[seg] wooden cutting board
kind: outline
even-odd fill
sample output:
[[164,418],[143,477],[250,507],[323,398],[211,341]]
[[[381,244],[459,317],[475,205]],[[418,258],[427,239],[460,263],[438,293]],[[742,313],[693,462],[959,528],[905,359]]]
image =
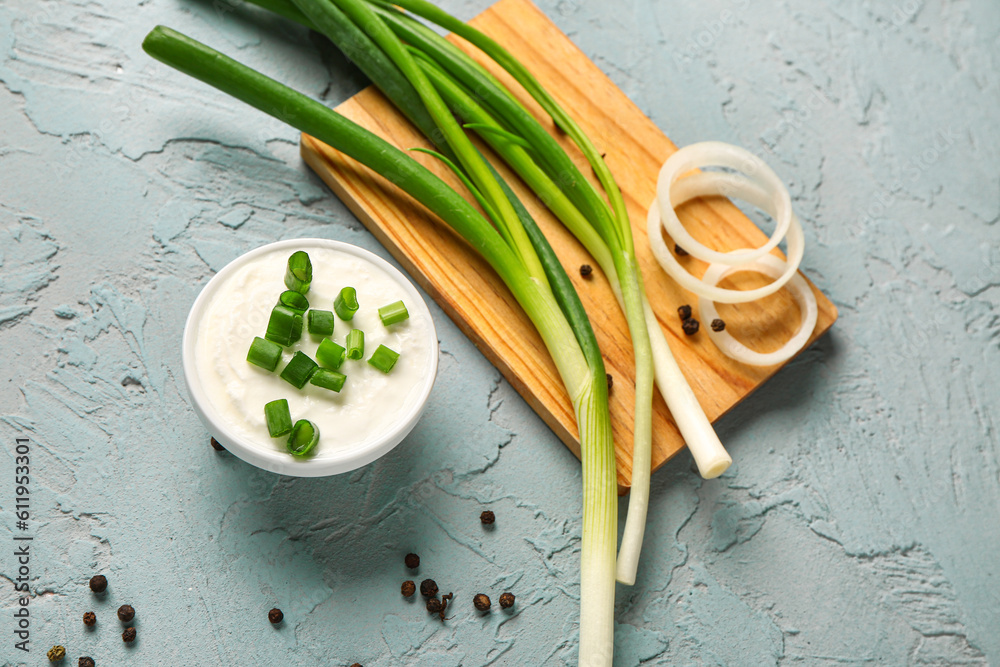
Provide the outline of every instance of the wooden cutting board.
[[[781,365],[757,369],[723,357],[703,331],[690,337],[683,334],[676,307],[691,303],[697,315],[697,298],[676,285],[655,262],[645,237],[646,210],[654,198],[659,167],[677,147],[529,0],[501,0],[471,22],[516,55],[571,114],[602,152],[622,189],[631,216],[637,252],[651,302],[673,352],[710,419],[715,421],[780,369]],[[573,452],[580,455],[573,409],[554,365],[532,325],[492,269],[453,232],[394,185],[316,139],[303,134],[300,151],[307,162],[475,344]],[[538,222],[568,272],[589,314],[613,382],[611,406],[620,490],[626,492],[630,484],[634,386],[633,358],[627,326],[604,276],[596,267],[590,279],[581,277],[580,266],[593,263],[580,245],[514,175],[498,166]],[[730,331],[749,346],[762,352],[776,349],[798,328],[799,314],[794,301],[784,290],[762,301],[718,308]],[[716,197],[692,201],[677,212],[697,240],[721,251],[761,245],[767,237],[728,200]],[[371,86],[336,108],[339,112],[404,149],[430,144]],[[653,466],[655,470],[685,446],[661,396],[654,396]],[[557,131],[535,102],[515,85],[508,75],[467,44],[451,38],[517,93],[522,103],[556,134],[583,173],[594,176],[581,153]],[[830,327],[838,315],[834,305],[813,286],[819,305],[818,322],[810,344]],[[415,152],[410,154],[463,193],[460,182],[432,157]],[[751,289],[766,282],[756,274],[742,273],[724,281],[723,286]],[[706,265],[690,256],[681,260],[698,277]]]

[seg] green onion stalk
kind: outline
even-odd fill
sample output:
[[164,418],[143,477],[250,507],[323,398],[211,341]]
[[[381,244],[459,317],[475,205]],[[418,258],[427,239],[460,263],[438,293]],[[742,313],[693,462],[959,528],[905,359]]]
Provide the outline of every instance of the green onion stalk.
[[[494,77],[457,47],[381,0],[368,0],[379,15],[408,46],[451,109],[467,120],[466,127],[476,131],[515,170],[587,249],[608,279],[625,316],[633,344],[636,372],[635,410],[631,495],[618,562],[618,581],[634,584],[646,522],[652,455],[652,387],[654,378],[704,478],[713,478],[723,473],[732,462],[673,356],[647,298],[632,241],[631,225],[621,193],[608,167],[584,132],[518,60],[492,39],[425,0],[399,0],[394,3],[453,32],[478,47],[513,76],[582,150],[607,194],[609,205],[582,175],[558,144]],[[299,10],[309,5],[331,5],[327,2],[295,0],[299,8],[283,0],[249,0],[316,30],[315,14]],[[398,99],[397,84],[382,85],[381,68],[366,68],[362,59],[362,69],[433,142],[439,139]],[[356,37],[345,41],[331,31],[323,30],[353,60],[359,48]],[[544,145],[544,150],[514,151]],[[482,99],[489,108],[488,112],[474,98]]]
[[[409,44],[409,49],[427,83],[432,79],[439,95],[450,100],[451,110],[455,112],[455,89],[447,90],[453,76],[494,101],[523,134],[523,138],[480,116],[477,123],[468,123],[466,127],[475,130],[508,161],[550,207],[563,204],[560,218],[582,242],[608,276],[617,297],[623,307],[632,337],[636,367],[636,398],[633,452],[633,474],[631,496],[622,549],[618,559],[618,579],[630,585],[634,582],[647,511],[651,462],[652,392],[654,374],[652,352],[646,328],[643,300],[627,217],[624,235],[604,201],[579,171],[562,149],[530,114],[484,69],[455,47],[425,27],[382,3],[372,3],[372,8],[398,36]],[[349,58],[354,54],[365,56],[369,45],[359,49],[360,40],[354,35],[342,43],[343,26],[327,31],[327,25],[336,21],[330,7],[340,8],[340,0],[294,0],[293,6],[283,5],[281,0],[250,0],[326,34]],[[553,179],[542,169],[526,172],[534,163],[531,158],[512,162],[498,143],[520,147],[533,146]],[[367,67],[362,59],[358,64],[380,89],[400,108],[400,85],[383,85],[384,67]],[[435,69],[435,58],[451,66],[447,75],[442,68]],[[489,212],[489,204],[470,186],[480,204]],[[589,217],[580,214],[577,206],[589,212]],[[413,121],[421,130],[428,134],[421,122]],[[412,112],[406,112],[407,117],[414,119]],[[432,131],[431,140],[438,138]]]
[[[614,293],[625,314],[633,344],[636,370],[635,415],[631,498],[616,569],[619,582],[634,584],[645,527],[651,470],[652,387],[654,378],[704,478],[714,478],[726,470],[731,461],[670,350],[648,301],[634,251],[631,226],[621,193],[601,156],[585,134],[519,61],[492,39],[424,0],[403,0],[393,3],[454,32],[479,48],[510,73],[576,143],[591,164],[609,200],[605,201],[550,135],[501,83],[460,49],[382,0],[368,0],[381,18],[407,45],[426,75],[453,112],[458,115],[503,158],[588,250],[609,280]],[[286,0],[249,0],[315,29],[314,22]],[[382,69],[369,68],[361,67],[412,120],[413,113],[393,95],[400,86],[381,84]],[[355,40],[343,45],[333,33],[323,31],[350,56],[358,48]],[[320,0],[294,0],[299,7],[331,4]],[[437,138],[419,122],[414,122],[433,142]]]
[[651,460],[652,386],[654,378],[705,478],[719,476],[731,462],[676,362],[648,302],[635,254],[629,218],[621,193],[602,158],[587,136],[519,61],[489,37],[424,0],[400,0],[394,3],[463,37],[508,71],[576,143],[592,166],[609,200],[607,204],[545,129],[494,77],[458,48],[428,28],[378,1],[378,12],[421,58],[421,64],[454,112],[461,116],[524,180],[589,251],[608,278],[629,324],[636,365],[636,397],[633,452],[633,479],[629,510],[618,560],[618,581],[634,584],[648,505]]
[[583,465],[583,526],[581,562],[580,665],[610,665],[613,655],[615,555],[617,516],[615,465],[604,366],[584,309],[556,257],[513,194],[480,159],[461,127],[449,127],[450,113],[408,52],[404,49],[376,15],[356,0],[340,0],[336,6],[361,24],[415,89],[438,127],[441,151],[457,156],[463,176],[479,200],[487,202],[488,219],[432,173],[403,152],[321,104],[173,30],[159,26],[147,36],[142,46],[151,56],[305,132],[376,171],[416,199],[459,233],[486,259],[513,294],[539,332],[556,365],[573,404],[579,430]]

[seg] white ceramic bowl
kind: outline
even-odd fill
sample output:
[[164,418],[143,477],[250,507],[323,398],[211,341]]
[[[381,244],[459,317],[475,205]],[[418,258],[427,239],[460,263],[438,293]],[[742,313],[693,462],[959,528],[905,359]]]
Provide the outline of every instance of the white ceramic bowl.
[[[380,257],[359,247],[332,240],[307,238],[282,241],[266,245],[251,251],[230,262],[209,281],[193,304],[185,325],[182,354],[184,374],[192,406],[209,431],[226,449],[245,461],[263,469],[284,475],[310,477],[333,475],[354,470],[371,462],[392,450],[414,427],[425,409],[436,375],[438,360],[438,345],[433,320],[424,300],[406,276]],[[257,442],[236,430],[211,402],[196,364],[196,352],[199,326],[215,294],[231,275],[260,256],[279,250],[293,252],[327,247],[366,260],[382,271],[403,289],[406,295],[404,301],[412,319],[421,317],[429,326],[426,367],[428,371],[420,377],[415,401],[377,436],[345,447],[324,448],[322,428],[319,448],[313,457],[297,458],[284,451],[275,442]],[[275,286],[275,301],[284,287],[279,280]],[[314,266],[314,277],[324,268]]]

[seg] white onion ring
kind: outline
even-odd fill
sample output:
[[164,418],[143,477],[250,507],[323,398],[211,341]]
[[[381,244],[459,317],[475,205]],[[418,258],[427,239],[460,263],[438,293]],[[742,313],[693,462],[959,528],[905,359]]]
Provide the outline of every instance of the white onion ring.
[[[796,274],[788,283],[788,288],[794,297],[800,309],[801,319],[799,329],[780,349],[767,353],[761,353],[750,349],[738,341],[726,330],[717,332],[708,327],[707,331],[709,336],[718,349],[731,358],[745,364],[757,366],[767,366],[785,362],[796,354],[804,347],[815,328],[818,316],[818,308],[816,298],[811,288],[800,275]],[[787,263],[772,255],[766,255],[755,261],[737,266],[730,266],[712,263],[702,279],[714,285],[730,274],[745,270],[754,271],[775,279],[786,270]],[[703,320],[710,322],[719,317],[714,303],[709,298],[699,297],[699,311]]]
[[[650,206],[647,218],[647,232],[652,252],[665,271],[683,287],[700,297],[723,303],[747,303],[775,293],[795,275],[804,254],[804,236],[801,224],[794,212],[788,211],[788,255],[785,271],[770,284],[753,290],[736,290],[720,288],[690,274],[676,259],[664,242],[661,232],[660,207],[655,200]],[[671,188],[670,209],[698,196],[720,194],[737,197],[763,210],[777,220],[782,198],[788,200],[787,190],[778,182],[779,191],[769,193],[747,177],[715,172],[700,172],[674,183]],[[733,265],[747,261],[748,256],[768,247],[769,243],[756,250],[739,250],[728,253],[711,252],[726,259],[722,264]],[[781,238],[772,235],[771,241],[780,242]],[[685,250],[694,255],[684,244],[677,242]]]
[[[782,182],[770,167],[759,158],[743,148],[715,141],[692,144],[677,151],[665,162],[659,173],[657,189],[661,221],[664,227],[673,240],[691,255],[706,262],[733,265],[754,260],[768,253],[777,246],[788,231],[791,224],[792,211],[790,197]],[[750,180],[762,186],[769,195],[767,211],[775,219],[776,227],[768,242],[756,249],[748,249],[727,253],[710,249],[694,239],[681,223],[674,210],[681,202],[676,200],[674,186],[680,176],[693,170],[710,166],[719,166],[737,170]],[[724,179],[726,175],[718,172],[711,172]],[[724,191],[711,194],[730,194]]]

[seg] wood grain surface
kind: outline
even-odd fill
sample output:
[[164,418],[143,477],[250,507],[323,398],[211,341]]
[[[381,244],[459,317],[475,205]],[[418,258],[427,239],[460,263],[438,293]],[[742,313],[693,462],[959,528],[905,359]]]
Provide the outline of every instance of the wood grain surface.
[[[677,147],[529,0],[501,0],[471,22],[497,40],[530,68],[534,75],[573,116],[602,152],[622,189],[632,221],[636,250],[652,306],[673,352],[711,421],[716,420],[778,371],[782,365],[758,368],[731,361],[717,350],[704,331],[689,337],[682,332],[676,308],[690,303],[697,314],[697,298],[674,283],[655,262],[646,239],[646,210],[654,198],[658,168]],[[300,151],[307,162],[496,367],[572,451],[580,456],[573,409],[554,365],[532,325],[492,269],[451,230],[390,182],[312,137],[303,134]],[[548,237],[578,291],[590,317],[614,385],[610,396],[620,491],[630,486],[634,385],[633,359],[627,326],[604,276],[596,266],[590,279],[581,277],[580,266],[594,263],[578,243],[511,172],[494,160]],[[717,307],[730,332],[752,348],[764,352],[779,348],[797,329],[800,317],[794,299],[785,290],[755,303]],[[719,251],[760,246],[767,236],[726,199],[713,197],[695,200],[678,209],[679,217],[696,239]],[[371,86],[336,108],[340,113],[404,149],[430,144]],[[685,446],[661,396],[654,395],[653,465],[655,470]],[[553,125],[537,104],[505,73],[472,47],[451,38],[512,89],[526,107],[554,132],[584,174],[594,176],[582,155]],[[810,344],[830,327],[838,316],[835,306],[810,282],[819,303],[819,318]],[[414,152],[413,157],[464,193],[458,180],[432,157]],[[741,273],[722,281],[721,286],[747,289],[767,282],[755,273]],[[687,256],[681,262],[699,277],[706,264]]]

